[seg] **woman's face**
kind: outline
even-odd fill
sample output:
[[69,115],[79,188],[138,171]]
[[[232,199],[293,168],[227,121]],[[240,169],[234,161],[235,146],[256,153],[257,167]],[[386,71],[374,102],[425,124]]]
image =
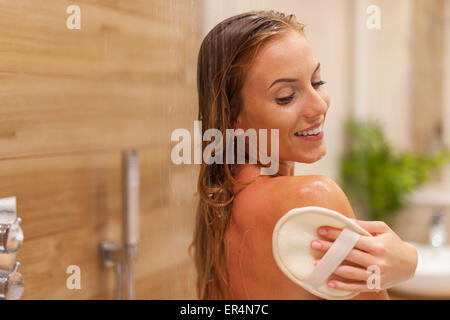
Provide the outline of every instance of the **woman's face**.
[[[258,129],[279,129],[279,156],[280,162],[291,161],[310,163],[317,161],[327,152],[323,136],[323,125],[330,102],[329,97],[323,85],[320,75],[320,66],[304,36],[297,32],[292,30],[275,38],[261,47],[255,59],[249,69],[241,91],[242,107],[235,128],[241,128],[245,130],[253,128],[259,133]],[[308,131],[318,127],[322,126],[322,131],[318,134]],[[270,130],[268,130],[268,146],[270,146]]]

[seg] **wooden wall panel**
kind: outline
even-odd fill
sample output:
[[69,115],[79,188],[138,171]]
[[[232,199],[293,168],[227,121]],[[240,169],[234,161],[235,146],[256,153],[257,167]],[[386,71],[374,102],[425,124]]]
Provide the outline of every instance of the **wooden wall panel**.
[[[132,148],[140,150],[140,238],[136,268],[136,298],[141,299],[195,298],[195,270],[186,250],[192,238],[195,210],[196,166],[175,166],[170,159],[170,133],[177,128],[188,128],[192,133],[193,121],[196,117],[196,56],[198,52],[200,5],[198,0],[82,0],[78,1],[48,0],[44,1],[24,0],[13,1],[0,0],[0,177],[0,197],[17,196],[18,216],[22,218],[25,241],[17,256],[25,282],[24,299],[112,299],[115,285],[113,270],[100,266],[99,247],[100,240],[112,240],[121,243],[121,150]],[[81,30],[66,30],[66,8],[71,3],[81,7]],[[81,268],[81,290],[66,289],[66,268],[73,263]]]
[[0,77],[2,84],[2,102],[0,122],[0,157],[5,158],[89,150],[120,150],[127,147],[158,147],[167,146],[170,141],[170,132],[175,128],[193,125],[185,120],[193,117],[194,89],[179,83],[168,85],[163,82],[151,84],[139,82],[123,82],[111,80],[105,80],[100,83],[96,80],[37,76],[33,75],[8,74],[2,73]]
[[152,11],[152,4],[159,3],[151,17],[165,12],[171,19],[159,20],[121,10],[116,1],[80,1],[82,30],[68,30],[65,25],[66,13],[65,8],[74,1],[46,1],[19,1],[12,5],[10,1],[0,1],[0,72],[2,105],[0,123],[0,158],[97,149],[122,149],[127,146],[153,146],[158,140],[150,132],[161,132],[165,136],[194,115],[195,103],[195,62],[198,49],[196,9],[196,1],[128,1],[127,7],[144,8],[143,13]]
[[[101,240],[121,241],[121,172],[120,153],[108,152],[60,156],[0,161],[0,175],[5,179],[0,188],[0,197],[16,195],[18,204],[18,215],[22,218],[25,241],[16,259],[22,263],[21,271],[26,281],[24,298],[37,299],[41,298],[52,299],[68,298],[87,299],[98,297],[111,298],[114,282],[112,270],[100,266],[98,246]],[[188,255],[188,247],[193,231],[195,199],[192,194],[195,187],[196,170],[191,167],[172,167],[164,156],[168,154],[145,149],[140,151],[141,184],[140,189],[140,236],[138,259],[135,272],[138,298],[169,298],[163,291],[176,291],[193,283],[193,279],[179,278],[187,272],[193,275],[192,263]],[[82,290],[68,290],[66,286],[66,268],[73,263],[81,268]],[[181,264],[188,266],[179,273],[167,270]],[[167,272],[167,283],[155,275]],[[188,295],[194,298],[194,287],[190,285]],[[146,285],[152,287],[159,286],[159,290],[150,292]],[[147,279],[160,279],[155,283],[147,283]],[[169,195],[169,189],[176,190]]]
[[[51,75],[90,77],[114,76],[121,79],[128,78],[134,79],[138,78],[149,79],[157,77],[181,77],[180,70],[191,66],[185,64],[185,54],[190,52],[183,47],[187,40],[195,39],[191,28],[185,25],[195,23],[195,7],[191,7],[192,1],[157,1],[161,6],[161,11],[165,11],[171,19],[164,21],[149,18],[122,10],[112,1],[83,1],[53,0],[40,1],[26,0],[17,1],[14,6],[9,0],[1,0],[0,5],[0,44],[3,49],[0,69],[4,71]],[[67,13],[66,8],[72,4],[79,4],[81,11],[81,30],[68,30],[66,26]],[[144,11],[153,11],[151,2],[141,1],[135,4],[136,8],[148,8]],[[181,10],[173,11],[176,6]]]

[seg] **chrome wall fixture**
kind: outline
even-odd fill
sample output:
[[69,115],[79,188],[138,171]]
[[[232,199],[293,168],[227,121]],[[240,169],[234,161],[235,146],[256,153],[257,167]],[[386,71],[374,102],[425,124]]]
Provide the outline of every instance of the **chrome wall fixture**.
[[123,229],[122,234],[122,248],[110,241],[102,241],[100,244],[101,262],[104,267],[112,266],[115,268],[116,278],[116,291],[115,295],[118,300],[122,299],[122,291],[123,275],[126,274],[126,299],[130,300],[135,299],[134,272],[134,264],[137,259],[137,247],[139,235],[139,155],[137,150],[125,150],[122,155],[122,195],[123,193],[122,225]]
[[22,276],[18,271],[20,263],[16,261],[16,255],[22,244],[24,239],[23,232],[20,226],[21,220],[16,214],[16,197],[9,197],[7,198],[0,199],[0,300],[18,300],[22,296],[24,288],[24,281]]

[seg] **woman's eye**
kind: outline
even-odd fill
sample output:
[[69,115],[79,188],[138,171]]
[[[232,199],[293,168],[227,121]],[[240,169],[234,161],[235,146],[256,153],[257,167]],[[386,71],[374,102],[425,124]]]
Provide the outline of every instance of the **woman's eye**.
[[295,93],[292,93],[291,95],[284,97],[280,98],[276,98],[276,102],[280,105],[285,105],[289,103],[293,100]]
[[326,82],[321,80],[317,82],[313,82],[311,83],[315,90],[316,89],[320,87],[320,86],[325,84]]

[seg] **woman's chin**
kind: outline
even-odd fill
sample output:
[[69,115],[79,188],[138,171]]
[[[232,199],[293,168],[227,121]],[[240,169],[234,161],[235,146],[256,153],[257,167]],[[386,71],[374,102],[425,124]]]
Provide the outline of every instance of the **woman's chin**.
[[308,154],[305,154],[299,155],[295,161],[297,162],[306,163],[310,163],[308,164],[314,163],[320,160],[324,157],[326,153],[326,149],[324,147],[323,150],[316,150],[319,152],[312,152]]

